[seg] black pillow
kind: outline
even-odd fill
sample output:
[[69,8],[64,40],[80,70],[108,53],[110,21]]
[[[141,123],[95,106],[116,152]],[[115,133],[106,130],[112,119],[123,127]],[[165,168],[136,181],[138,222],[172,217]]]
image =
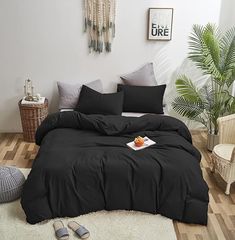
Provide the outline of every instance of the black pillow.
[[84,85],[83,84],[80,94],[78,102],[76,109],[78,111],[87,114],[93,114],[114,115],[121,115],[123,106],[123,92],[114,93],[110,94],[103,94],[96,91]]
[[123,112],[135,112],[152,113],[163,114],[163,98],[166,86],[167,85],[151,86],[134,86],[118,84],[117,89],[118,93],[122,91],[124,94]]

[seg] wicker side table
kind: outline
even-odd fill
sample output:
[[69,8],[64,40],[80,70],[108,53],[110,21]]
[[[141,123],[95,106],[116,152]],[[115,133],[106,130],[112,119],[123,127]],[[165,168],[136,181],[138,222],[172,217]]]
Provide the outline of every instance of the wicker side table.
[[21,104],[21,100],[22,101],[21,99],[18,104],[19,106],[23,131],[23,135],[24,141],[30,142],[34,142],[35,140],[35,134],[38,127],[48,114],[48,101],[46,98],[43,104],[33,104],[35,103],[29,104],[24,104],[26,105]]

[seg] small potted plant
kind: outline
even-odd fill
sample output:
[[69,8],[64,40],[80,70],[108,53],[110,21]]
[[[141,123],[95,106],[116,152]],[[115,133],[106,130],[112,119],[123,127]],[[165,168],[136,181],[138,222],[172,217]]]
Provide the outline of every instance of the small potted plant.
[[192,33],[190,36],[189,45],[190,52],[188,58],[192,60],[203,73],[209,76],[209,79],[203,87],[199,88],[195,85],[189,77],[184,75],[179,76],[176,81],[176,88],[179,95],[174,100],[172,104],[173,109],[179,114],[192,120],[202,123],[208,130],[208,141],[207,148],[211,151],[218,142],[218,130],[217,119],[222,116],[234,113],[235,111],[235,98],[230,93],[232,84],[235,79],[235,28],[230,29],[226,33],[222,34],[216,26],[208,23],[206,26],[194,25]]

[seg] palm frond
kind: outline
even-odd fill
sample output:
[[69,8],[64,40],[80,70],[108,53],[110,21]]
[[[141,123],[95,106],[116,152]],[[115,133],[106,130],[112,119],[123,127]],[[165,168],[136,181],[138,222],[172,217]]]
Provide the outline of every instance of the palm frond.
[[231,68],[231,67],[234,68],[235,60],[235,27],[234,27],[230,29],[229,29],[220,40],[221,58],[221,68],[226,71],[227,70]]
[[193,24],[193,29],[191,34],[189,37],[189,48],[191,51],[189,54],[189,58],[194,62],[198,65],[197,66],[201,67],[204,58],[202,54],[202,50],[201,50],[204,43],[203,41],[203,37],[204,27],[200,25],[195,24],[194,26]]
[[230,113],[235,113],[235,97],[233,97],[229,106],[229,110],[228,108],[229,112]]
[[229,97],[226,108],[227,112],[225,113],[230,114],[231,114],[235,113],[235,97],[234,97],[230,95],[230,99]]
[[204,111],[204,107],[201,103],[197,102],[190,102],[183,97],[181,96],[177,96],[179,97],[176,97],[172,104],[173,109],[179,114],[190,119],[194,119],[200,115]]
[[208,55],[211,55],[211,59],[214,63],[217,68],[219,69],[220,57],[220,43],[219,45],[220,34],[218,29],[215,25],[207,24],[205,27],[205,32],[204,30],[203,36],[204,42],[206,46],[206,49],[204,50],[208,51]]
[[193,102],[202,102],[201,98],[200,93],[196,87],[189,78],[185,75],[182,75],[178,77],[175,84],[176,84],[176,88],[178,93],[187,100]]
[[210,111],[213,107],[215,98],[214,95],[215,93],[211,85],[209,84],[205,84],[199,91],[201,96],[203,96],[203,103],[206,111]]
[[235,27],[234,27],[230,29],[229,29],[220,40],[221,56],[220,55],[221,61],[221,68],[223,72],[224,80],[225,81],[227,86],[230,87],[234,79],[235,75]]
[[205,27],[198,25],[194,25],[193,28],[193,32],[191,36],[189,38],[189,49],[191,50],[189,54],[189,58],[199,67],[204,71],[204,73],[213,75],[214,78],[219,80],[219,82],[222,78],[222,76],[220,70],[220,44],[219,39],[220,35],[218,30],[215,26],[211,24],[207,24]]
[[228,82],[227,85],[229,87],[232,85],[235,80],[235,65],[231,71],[231,79],[227,79]]

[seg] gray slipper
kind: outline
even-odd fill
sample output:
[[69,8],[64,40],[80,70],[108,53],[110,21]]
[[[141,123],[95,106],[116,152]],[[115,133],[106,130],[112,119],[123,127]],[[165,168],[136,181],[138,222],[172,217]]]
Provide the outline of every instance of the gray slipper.
[[69,228],[71,228],[81,239],[85,239],[89,237],[90,235],[89,231],[84,227],[80,225],[76,222],[74,221],[72,221],[68,223]]
[[69,234],[67,228],[65,227],[64,226],[63,222],[60,220],[56,221],[53,224],[54,230],[55,228],[55,233],[56,237],[60,240],[65,240],[69,239]]

